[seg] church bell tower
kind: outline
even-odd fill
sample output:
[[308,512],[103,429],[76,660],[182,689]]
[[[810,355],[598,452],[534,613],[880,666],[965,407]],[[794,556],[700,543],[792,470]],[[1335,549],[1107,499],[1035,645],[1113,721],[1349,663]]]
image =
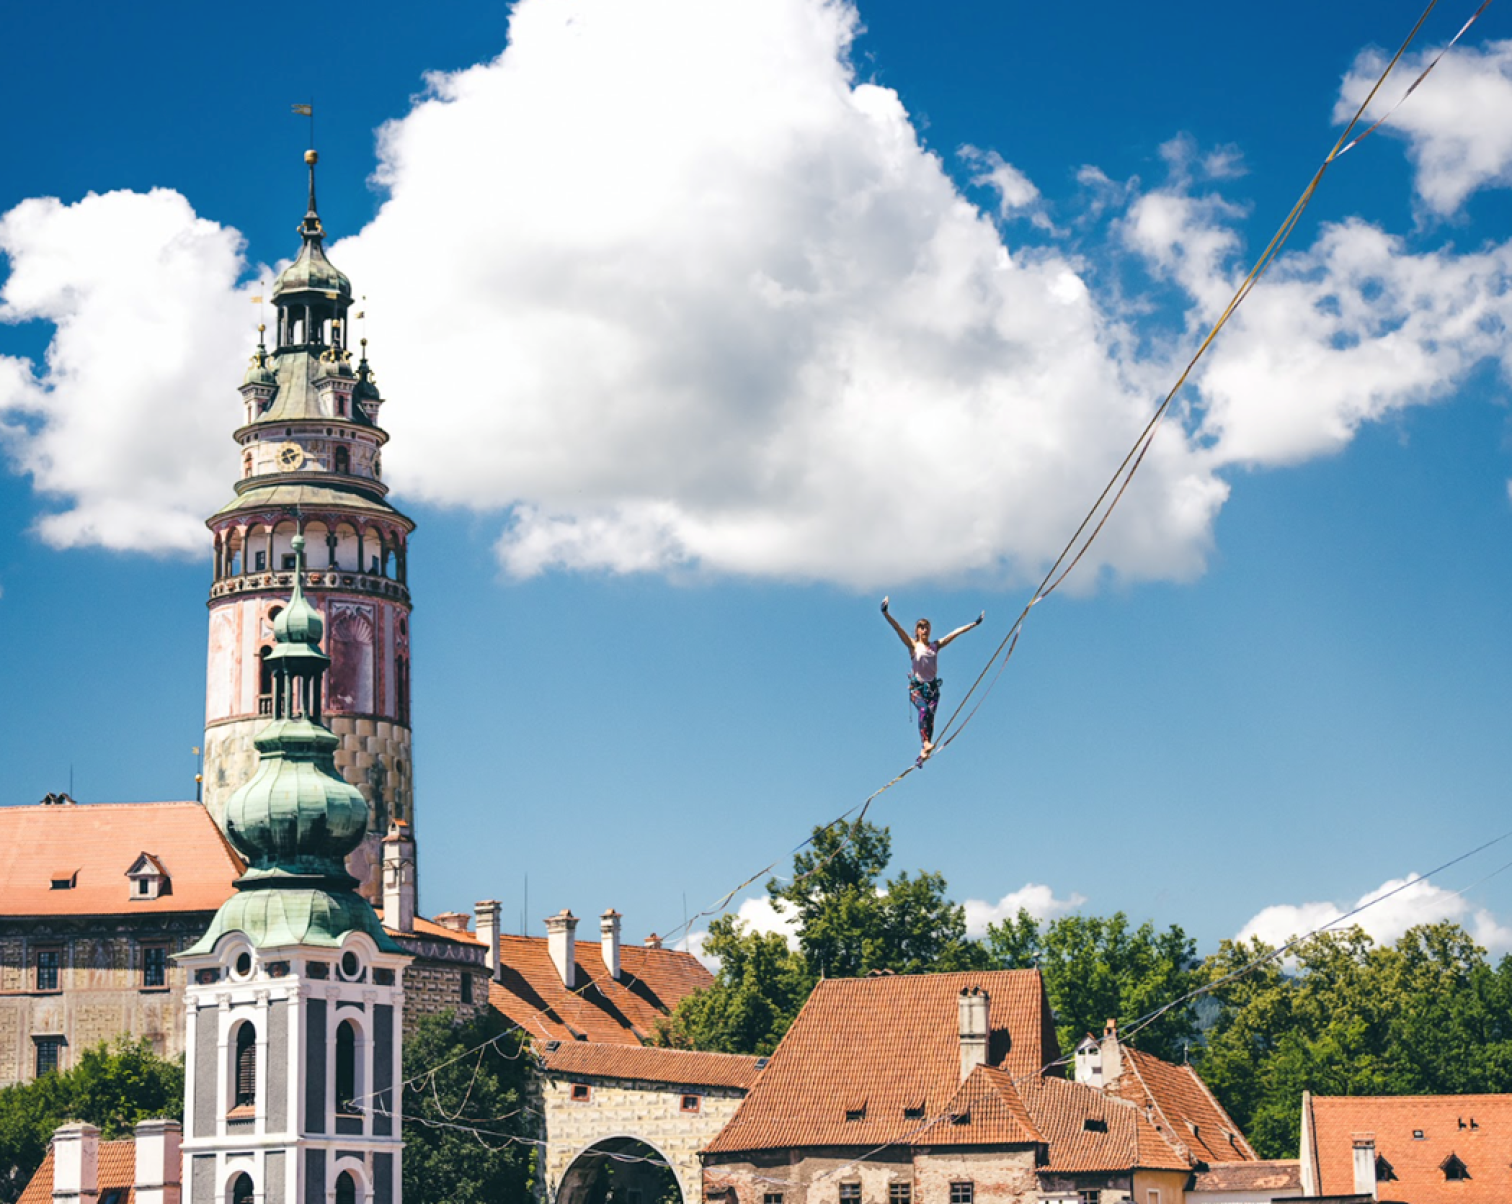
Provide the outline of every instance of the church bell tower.
[[203,801],[224,830],[227,802],[257,769],[254,739],[274,712],[274,627],[297,576],[293,538],[302,534],[311,554],[297,582],[323,615],[331,664],[325,686],[325,721],[339,739],[334,765],[370,806],[366,832],[347,862],[364,896],[376,900],[381,889],[380,841],[394,819],[414,826],[410,712],[410,596],[407,586],[407,539],[415,524],[387,502],[380,457],[388,436],[378,423],[383,401],[368,363],[364,338],[354,367],[350,343],[351,283],[326,257],[315,191],[316,152],[308,151],[309,196],[298,255],[272,285],[276,324],[271,352],[263,334],[241,386],[243,421],[233,435],[241,449],[241,474],[232,500],[212,516],[214,578],[210,593]]

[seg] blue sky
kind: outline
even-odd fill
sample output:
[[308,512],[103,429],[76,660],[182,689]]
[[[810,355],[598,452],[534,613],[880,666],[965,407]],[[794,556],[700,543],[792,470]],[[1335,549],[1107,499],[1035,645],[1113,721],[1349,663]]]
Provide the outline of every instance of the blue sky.
[[[176,4],[16,12],[0,42],[0,215],[0,421],[7,432],[0,488],[0,630],[7,641],[0,804],[28,804],[70,782],[85,802],[189,797],[202,722],[207,553],[197,521],[230,495],[239,376],[257,313],[245,298],[296,245],[306,130],[289,103],[314,98],[331,255],[367,296],[397,500],[420,524],[412,545],[416,767],[423,910],[465,909],[489,895],[530,916],[621,909],[631,938],[673,927],[891,777],[914,752],[901,651],[876,612],[878,596],[951,627],[986,609],[988,624],[945,652],[946,707],[981,665],[1212,314],[1336,137],[1339,98],[1417,19],[1412,4],[1161,7],[992,5],[782,4],[527,0],[517,7],[371,5],[358,20],[315,28]],[[1011,894],[1053,915],[1072,905],[1184,925],[1207,949],[1276,906],[1260,930],[1279,934],[1507,829],[1512,449],[1505,405],[1512,135],[1512,18],[1494,6],[1386,129],[1338,161],[1276,270],[1225,336],[1081,576],[1035,611],[1011,668],[961,741],[874,806],[894,834],[895,868],[939,869],[980,919]],[[1446,876],[1379,909],[1379,930],[1454,915],[1502,952],[1512,945],[1512,878],[1508,841]],[[1435,13],[1419,47],[1441,46],[1471,11]]]

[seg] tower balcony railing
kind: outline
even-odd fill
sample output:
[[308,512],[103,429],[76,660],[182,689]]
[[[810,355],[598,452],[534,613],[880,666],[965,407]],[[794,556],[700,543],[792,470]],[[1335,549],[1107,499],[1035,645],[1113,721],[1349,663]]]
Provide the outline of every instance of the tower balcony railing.
[[[410,594],[404,583],[376,574],[342,569],[308,570],[303,577],[306,587],[317,591],[336,589],[376,595],[410,603]],[[294,574],[290,572],[272,572],[262,571],[227,577],[213,583],[210,594],[212,600],[247,592],[270,590],[287,592],[292,586]]]

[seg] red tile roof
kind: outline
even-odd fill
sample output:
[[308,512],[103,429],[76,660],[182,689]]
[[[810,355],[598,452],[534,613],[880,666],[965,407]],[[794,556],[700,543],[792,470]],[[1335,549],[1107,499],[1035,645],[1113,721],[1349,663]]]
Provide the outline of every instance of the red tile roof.
[[1137,1169],[1190,1169],[1189,1159],[1165,1140],[1139,1108],[1118,1097],[1089,1086],[1056,1078],[1021,1078],[1018,1086],[1031,1116],[1049,1144],[1047,1172],[1062,1173],[1116,1172]]
[[1238,1127],[1189,1064],[1178,1066],[1123,1044],[1121,1048],[1124,1071],[1114,1088],[1119,1095],[1140,1107],[1153,1109],[1154,1121],[1163,1132],[1189,1151],[1194,1162],[1219,1163],[1253,1160],[1258,1157]]
[[[119,1204],[134,1204],[135,1144],[133,1139],[98,1142],[97,1181],[101,1198],[109,1190],[124,1190]],[[16,1204],[52,1204],[54,1155],[51,1145],[42,1163],[18,1199]]]
[[958,999],[964,988],[981,987],[989,993],[989,1062],[1014,1075],[1034,1075],[1058,1056],[1052,1017],[1038,970],[1019,970],[824,980],[817,985],[737,1114],[708,1147],[710,1153],[826,1145],[873,1145],[907,1141],[919,1130],[920,1120],[904,1114],[921,1108],[925,1118],[942,1116],[961,1088]]
[[571,1077],[596,1077],[643,1080],[682,1086],[722,1087],[748,1090],[759,1075],[756,1057],[590,1042],[563,1041],[555,1050],[545,1049],[542,1062],[548,1072]]
[[1192,1190],[1204,1192],[1291,1192],[1300,1188],[1300,1162],[1296,1159],[1283,1160],[1262,1160],[1212,1164],[1206,1169],[1196,1173]]
[[911,1145],[934,1147],[972,1145],[1043,1144],[1046,1139],[1035,1126],[1013,1076],[999,1068],[977,1065],[949,1104],[944,1115],[911,1137]]
[[[437,923],[416,914],[413,928],[407,933],[384,923],[384,930],[392,935],[424,936],[428,938],[446,940],[461,944],[474,945],[482,944],[473,932],[466,930],[456,930]],[[374,909],[381,922],[384,916],[384,909],[380,906]]]
[[[112,915],[198,911],[214,912],[232,894],[232,884],[245,867],[203,806],[192,802],[75,804],[0,807],[0,916]],[[163,866],[169,881],[167,892],[154,899],[132,898],[127,872],[145,851]],[[76,875],[71,889],[51,889],[53,877]]]
[[576,942],[577,981],[571,992],[564,986],[551,959],[546,938],[504,934],[500,936],[500,980],[490,984],[490,1002],[503,1015],[538,1040],[588,1041],[637,1045],[651,1038],[658,1018],[670,1012],[685,995],[713,984],[713,976],[691,953],[632,945],[620,946],[621,977],[612,979],[603,961],[599,942]]
[[[1379,1197],[1405,1200],[1415,1204],[1501,1204],[1512,1199],[1512,1095],[1364,1097],[1309,1097],[1321,1195],[1353,1192],[1353,1139],[1358,1134],[1373,1134],[1377,1155],[1388,1162],[1396,1178],[1379,1182]],[[1467,1180],[1447,1181],[1442,1165],[1455,1154],[1469,1171]]]

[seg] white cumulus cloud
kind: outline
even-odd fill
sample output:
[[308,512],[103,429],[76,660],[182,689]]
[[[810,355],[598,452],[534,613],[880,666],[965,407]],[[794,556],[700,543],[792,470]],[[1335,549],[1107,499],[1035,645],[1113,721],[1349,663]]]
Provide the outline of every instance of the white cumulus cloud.
[[1460,894],[1437,886],[1432,882],[1412,873],[1403,878],[1390,880],[1346,906],[1324,901],[1274,905],[1261,910],[1242,927],[1236,939],[1243,941],[1256,937],[1275,947],[1292,938],[1329,924],[1357,907],[1375,904],[1340,927],[1359,926],[1380,944],[1392,944],[1414,926],[1449,921],[1460,924],[1476,942],[1496,956],[1512,950],[1512,929],[1502,924],[1489,910],[1475,907]]
[[[1416,169],[1415,188],[1420,201],[1430,213],[1443,217],[1455,213],[1473,191],[1484,187],[1512,185],[1512,40],[1499,40],[1477,48],[1461,45],[1449,52],[1433,70],[1427,81],[1393,112],[1381,131],[1408,140],[1408,154]],[[1363,102],[1388,61],[1380,50],[1362,51],[1343,80],[1333,118],[1341,123],[1348,120]],[[1422,72],[1438,51],[1434,48],[1404,57],[1364,115],[1367,126],[1397,103],[1406,87]]]
[[[1172,139],[1162,150],[1172,180],[1152,190],[1082,167],[1074,253],[1045,219],[1039,188],[996,150],[968,150],[966,168],[1038,244],[1011,244],[924,146],[895,92],[857,79],[849,58],[859,16],[842,0],[575,0],[520,0],[498,59],[431,79],[409,112],[381,130],[375,180],[386,198],[374,220],[330,251],[363,295],[393,441],[384,458],[398,495],[500,516],[499,556],[507,571],[710,572],[874,586],[922,578],[1031,578],[1057,553],[1170,382],[1170,365],[1239,279],[1241,204],[1218,192],[1242,172],[1238,151]],[[0,357],[0,434],[48,506],[40,530],[52,543],[179,549],[203,547],[202,517],[229,497],[238,384],[253,312],[237,233],[196,215],[184,197],[161,191],[26,202],[0,219],[0,247],[11,267],[0,294],[0,320],[57,325],[44,364]],[[1174,412],[1079,578],[1188,579],[1202,571],[1230,465],[1287,463],[1338,448],[1362,422],[1445,396],[1480,359],[1506,355],[1507,247],[1416,253],[1364,222],[1341,222],[1281,260],[1218,346],[1190,409]],[[1186,297],[1173,329],[1091,286],[1085,254],[1137,258]],[[297,166],[290,165],[290,212],[299,206]]]
[[[798,946],[798,928],[796,919],[766,895],[747,898],[737,907],[736,916],[745,930],[762,933],[777,933],[783,935],[789,948],[796,950]],[[721,959],[705,952],[709,932],[705,930],[691,933],[687,940],[687,947],[710,970],[717,973]]]
[[979,938],[985,935],[989,924],[1015,918],[1021,910],[1026,912],[1035,920],[1042,923],[1070,913],[1086,903],[1086,897],[1075,891],[1065,898],[1057,898],[1049,885],[1026,883],[1023,887],[1005,894],[995,903],[977,899],[967,899],[963,902],[968,937]]

